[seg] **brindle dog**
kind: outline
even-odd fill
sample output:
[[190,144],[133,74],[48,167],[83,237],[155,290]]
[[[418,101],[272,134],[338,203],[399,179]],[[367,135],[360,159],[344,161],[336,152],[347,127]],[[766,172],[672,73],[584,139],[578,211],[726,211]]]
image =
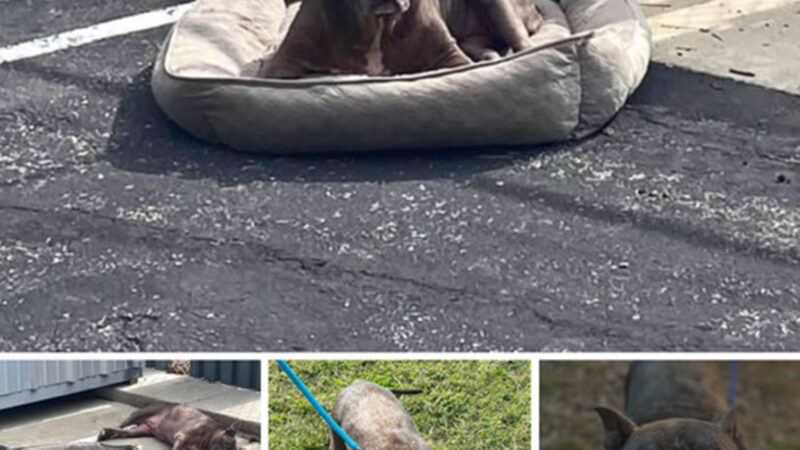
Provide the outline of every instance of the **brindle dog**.
[[[392,391],[371,382],[358,380],[342,390],[337,396],[332,412],[332,417],[359,446],[368,450],[430,450],[431,448],[418,433],[412,419],[394,395],[405,393],[416,393],[420,391]],[[329,450],[347,450],[343,440],[331,430],[331,442]]]
[[155,404],[135,411],[117,428],[104,428],[98,437],[99,441],[118,438],[125,438],[151,436],[161,441],[173,445],[172,450],[237,450],[235,437],[237,430],[236,423],[226,428],[210,417],[193,407],[187,405],[167,404]]
[[303,0],[299,11],[284,40],[273,55],[263,63],[258,76],[270,78],[298,78],[314,74],[347,74],[388,75],[413,73],[469,64],[472,60],[496,59],[504,46],[519,51],[531,46],[529,38],[539,26],[541,19],[532,0]]
[[663,449],[688,450],[746,450],[736,427],[734,409],[727,410],[725,397],[725,384],[718,364],[698,362],[665,362],[633,362],[629,371],[626,386],[626,414],[604,407],[596,408],[605,429],[604,448],[608,450],[640,450]]

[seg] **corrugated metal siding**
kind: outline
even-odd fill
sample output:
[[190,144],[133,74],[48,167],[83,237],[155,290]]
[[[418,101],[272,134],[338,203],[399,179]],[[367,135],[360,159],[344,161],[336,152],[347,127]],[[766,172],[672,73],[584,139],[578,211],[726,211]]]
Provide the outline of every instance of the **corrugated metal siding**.
[[123,382],[140,376],[143,363],[132,361],[0,361],[0,409],[47,399]]
[[260,390],[260,385],[261,369],[259,361],[191,361],[191,366],[190,373],[193,377],[206,379],[210,381],[217,381],[227,384],[255,390]]
[[147,367],[154,368],[160,370],[166,370],[169,366],[171,363],[171,361],[147,361],[146,364]]
[[[190,376],[197,378],[202,378],[211,381],[217,381],[226,384],[245,388],[249,389],[260,390],[260,385],[261,369],[259,361],[218,361],[196,360],[190,362]],[[147,361],[147,367],[151,367],[159,370],[166,370],[172,361]]]

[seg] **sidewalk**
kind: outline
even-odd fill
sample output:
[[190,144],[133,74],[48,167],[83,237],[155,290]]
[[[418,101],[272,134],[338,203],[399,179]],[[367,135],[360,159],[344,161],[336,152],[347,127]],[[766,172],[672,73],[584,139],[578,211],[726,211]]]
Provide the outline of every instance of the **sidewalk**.
[[796,77],[800,69],[800,59],[794,56],[800,54],[800,0],[639,0],[649,20],[653,31],[653,61],[732,79],[800,95],[800,80]]
[[[78,397],[67,397],[11,409],[0,412],[0,444],[9,447],[57,443],[61,442],[92,441],[103,427],[117,425],[137,408],[133,406],[82,395]],[[135,439],[144,450],[162,450],[170,447],[153,439]]]

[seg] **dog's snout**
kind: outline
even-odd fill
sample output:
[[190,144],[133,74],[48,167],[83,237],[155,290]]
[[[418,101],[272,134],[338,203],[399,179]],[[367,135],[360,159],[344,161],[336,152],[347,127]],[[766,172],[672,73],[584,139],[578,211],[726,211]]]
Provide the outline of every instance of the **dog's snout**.
[[378,16],[402,14],[408,10],[410,6],[410,0],[369,0],[369,7],[368,9],[371,14]]

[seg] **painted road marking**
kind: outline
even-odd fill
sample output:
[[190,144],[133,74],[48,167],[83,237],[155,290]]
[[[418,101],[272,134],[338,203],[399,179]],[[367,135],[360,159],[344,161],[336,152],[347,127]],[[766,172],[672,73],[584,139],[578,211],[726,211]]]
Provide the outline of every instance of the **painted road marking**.
[[113,20],[29,41],[0,48],[0,64],[31,58],[75,47],[110,38],[155,28],[173,23],[193,5],[192,2]]
[[720,30],[732,27],[737,20],[747,16],[794,4],[800,4],[799,0],[715,0],[652,16],[649,20],[653,33],[653,41],[658,42],[688,33],[702,31]]

